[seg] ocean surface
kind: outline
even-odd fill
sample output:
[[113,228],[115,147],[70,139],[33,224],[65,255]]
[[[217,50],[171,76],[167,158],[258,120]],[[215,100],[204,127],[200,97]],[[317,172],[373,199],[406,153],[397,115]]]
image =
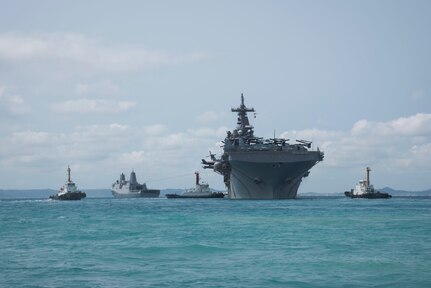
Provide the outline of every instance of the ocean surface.
[[88,199],[66,202],[50,200],[0,200],[0,287],[431,287],[431,198],[397,198],[376,200],[320,197],[277,201],[252,201],[217,199]]

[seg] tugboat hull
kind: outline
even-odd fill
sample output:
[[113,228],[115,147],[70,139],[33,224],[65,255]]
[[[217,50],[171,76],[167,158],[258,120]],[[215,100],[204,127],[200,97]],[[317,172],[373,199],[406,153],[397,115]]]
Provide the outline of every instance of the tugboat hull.
[[220,192],[214,192],[214,193],[203,195],[186,195],[170,194],[166,194],[166,198],[170,199],[177,198],[197,199],[201,199],[206,198],[204,199],[211,198],[224,198],[224,193]]
[[68,193],[51,195],[49,198],[55,200],[80,200],[86,197],[86,193],[84,192],[80,192],[80,191],[78,192],[72,192]]
[[347,191],[343,193],[345,194],[345,196],[352,198],[357,198],[376,199],[385,199],[393,197],[390,194],[386,193],[379,192],[367,193],[358,195],[354,195],[352,192],[348,191]]

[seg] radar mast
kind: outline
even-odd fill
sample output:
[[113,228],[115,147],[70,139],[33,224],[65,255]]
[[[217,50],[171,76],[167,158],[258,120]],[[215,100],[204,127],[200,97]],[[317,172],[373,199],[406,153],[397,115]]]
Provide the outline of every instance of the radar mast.
[[241,132],[242,135],[247,135],[247,134],[251,137],[253,137],[253,126],[250,125],[249,120],[247,114],[247,112],[255,112],[254,108],[249,108],[245,106],[243,93],[241,93],[241,103],[240,107],[236,108],[231,108],[232,113],[233,112],[237,112],[238,118],[237,124],[238,124],[236,131]]
[[68,173],[68,182],[71,182],[71,172],[70,165],[68,165],[68,171],[67,169]]

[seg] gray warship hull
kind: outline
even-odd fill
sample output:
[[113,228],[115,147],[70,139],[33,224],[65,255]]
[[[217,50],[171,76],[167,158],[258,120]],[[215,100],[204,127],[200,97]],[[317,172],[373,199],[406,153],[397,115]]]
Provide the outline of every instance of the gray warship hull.
[[171,194],[166,194],[166,198],[171,199],[179,198],[184,199],[200,199],[219,198],[224,198],[224,194],[221,192],[214,192],[210,193],[197,193],[185,195]]
[[135,191],[137,192],[131,191],[127,191],[127,192],[111,190],[112,194],[114,197],[115,198],[158,198],[160,194],[160,190],[152,189],[147,189],[149,190],[141,191]]
[[229,198],[234,199],[291,199],[296,198],[298,189],[303,177],[306,177],[310,168],[314,166],[319,160],[320,154],[317,152],[309,152],[306,154],[297,154],[281,151],[272,151],[258,152],[254,151],[253,153],[245,152],[229,153],[229,162],[231,167],[230,176],[230,188],[228,186]]

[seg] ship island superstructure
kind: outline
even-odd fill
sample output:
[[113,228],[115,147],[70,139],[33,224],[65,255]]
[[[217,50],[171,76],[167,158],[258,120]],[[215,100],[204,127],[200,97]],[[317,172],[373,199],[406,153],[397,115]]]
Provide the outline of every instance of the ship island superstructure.
[[324,153],[318,150],[311,151],[311,141],[298,140],[293,144],[288,143],[289,139],[279,138],[264,139],[254,135],[254,128],[250,123],[247,114],[249,112],[255,112],[254,108],[245,107],[243,94],[241,94],[241,105],[237,108],[232,108],[231,111],[237,113],[237,127],[232,131],[228,131],[224,140],[223,153],[219,159],[210,152],[211,160],[201,159],[205,169],[212,169],[223,176],[228,192],[229,198],[234,199],[289,199],[296,198],[299,186],[303,178],[308,176],[312,167],[324,158]]
[[133,170],[130,175],[129,181],[126,180],[124,173],[121,173],[119,180],[112,184],[111,192],[115,198],[142,198],[140,197],[149,198],[157,198],[160,194],[160,190],[156,189],[148,189],[146,183],[139,184],[137,180],[136,174]]

